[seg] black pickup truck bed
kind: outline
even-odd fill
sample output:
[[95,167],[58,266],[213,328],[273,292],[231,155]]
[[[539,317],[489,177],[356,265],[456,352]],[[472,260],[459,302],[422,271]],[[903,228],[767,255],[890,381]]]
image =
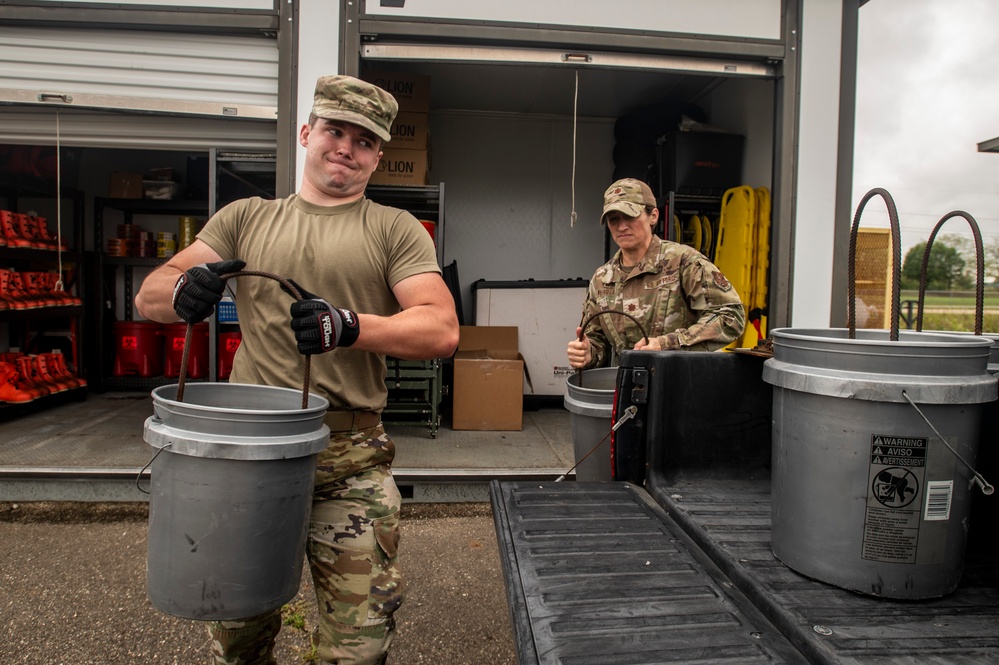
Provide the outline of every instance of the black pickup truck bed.
[[[983,527],[987,537],[970,538],[960,588],[941,599],[901,601],[862,595],[807,578],[782,564],[770,549],[769,401],[772,390],[759,379],[762,360],[733,354],[643,354],[660,356],[646,369],[670,378],[668,394],[656,393],[657,379],[648,380],[649,405],[618,432],[614,459],[617,476],[631,477],[645,469],[648,476],[635,482],[493,482],[491,496],[520,664],[813,663],[873,665],[999,663],[999,558],[991,532],[997,528],[994,511]],[[642,436],[656,443],[638,451],[629,437]],[[627,379],[619,379],[619,392],[631,389]]]

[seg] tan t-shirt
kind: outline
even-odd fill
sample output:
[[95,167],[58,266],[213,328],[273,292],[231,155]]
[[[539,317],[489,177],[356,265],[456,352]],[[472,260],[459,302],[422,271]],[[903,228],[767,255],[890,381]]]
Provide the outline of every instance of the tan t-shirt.
[[[397,282],[420,273],[440,272],[432,239],[412,214],[363,199],[336,207],[316,206],[294,195],[284,199],[269,201],[258,198],[241,199],[225,207],[212,217],[198,236],[224,258],[246,260],[246,270],[263,271],[294,280],[299,286],[334,305],[362,313],[390,316],[401,309],[391,290]],[[249,275],[238,279],[236,303],[243,338],[233,362],[230,382],[301,388],[304,375],[304,358],[299,352],[290,324],[291,296],[282,291],[277,280]],[[327,398],[333,407],[380,411],[386,405],[385,357],[349,348],[341,348],[311,357],[311,391]]]

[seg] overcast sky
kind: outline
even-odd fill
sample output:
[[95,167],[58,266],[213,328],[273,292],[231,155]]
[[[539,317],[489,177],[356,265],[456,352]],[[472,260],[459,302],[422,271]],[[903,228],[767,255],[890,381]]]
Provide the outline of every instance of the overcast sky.
[[[871,0],[860,9],[860,27],[853,202],[854,213],[861,198],[873,187],[882,187],[892,195],[899,212],[903,251],[926,239],[939,219],[956,208],[970,213],[977,220],[986,243],[999,241],[999,153],[978,153],[976,144],[999,136],[999,68],[996,63],[996,31],[999,26],[999,0]],[[888,226],[886,210],[878,197],[866,204],[861,226]],[[939,233],[970,233],[967,222],[953,218]]]

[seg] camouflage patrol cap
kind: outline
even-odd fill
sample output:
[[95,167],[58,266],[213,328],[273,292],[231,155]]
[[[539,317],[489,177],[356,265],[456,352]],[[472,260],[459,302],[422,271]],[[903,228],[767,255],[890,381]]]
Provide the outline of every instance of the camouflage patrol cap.
[[605,221],[606,215],[612,211],[619,211],[630,217],[637,217],[649,206],[656,207],[655,197],[647,184],[639,180],[631,178],[616,180],[605,192],[603,212],[600,219],[602,225]]
[[345,75],[319,77],[317,81],[312,111],[317,117],[332,120],[341,120],[361,126],[373,132],[384,141],[388,142],[391,138],[390,129],[398,111],[398,103],[391,94],[368,82]]

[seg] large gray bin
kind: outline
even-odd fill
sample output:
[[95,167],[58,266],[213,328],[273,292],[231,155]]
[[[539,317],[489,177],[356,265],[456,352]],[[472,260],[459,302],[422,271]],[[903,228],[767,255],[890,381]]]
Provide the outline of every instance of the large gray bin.
[[221,620],[245,618],[278,609],[297,594],[300,585],[314,480],[317,454],[329,444],[329,428],[323,423],[329,401],[310,394],[307,409],[301,409],[301,391],[273,387],[219,383],[186,384],[184,402],[176,401],[177,385],[163,386],[152,391],[154,414],[145,421],[144,441],[158,449],[151,466],[147,576],[147,594],[153,605],[165,613],[189,619]]
[[978,444],[981,406],[997,398],[996,378],[987,371],[991,340],[969,335],[904,332],[893,342],[885,330],[856,330],[856,339],[848,339],[848,329],[774,329],[774,357],[764,364],[763,379],[774,386],[772,468],[772,545],[775,555],[790,567],[810,577],[865,594],[900,599],[936,598],[955,590],[960,579],[966,542],[966,520],[970,504],[972,472],[941,442],[905,396],[909,398],[964,459],[973,465]]

